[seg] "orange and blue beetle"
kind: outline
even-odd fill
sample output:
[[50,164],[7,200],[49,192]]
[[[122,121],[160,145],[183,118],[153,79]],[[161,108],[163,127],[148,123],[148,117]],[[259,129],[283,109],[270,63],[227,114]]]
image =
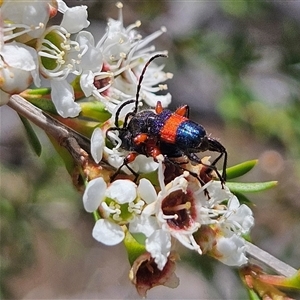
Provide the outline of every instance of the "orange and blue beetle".
[[[211,151],[220,153],[210,166],[206,165],[210,170],[214,170],[223,184],[226,180],[227,152],[224,146],[214,138],[208,136],[203,126],[189,119],[189,107],[186,105],[180,107],[174,112],[167,109],[163,109],[160,102],[157,103],[155,110],[143,110],[138,112],[139,93],[141,88],[142,81],[147,67],[151,61],[160,56],[166,56],[159,54],[152,57],[146,64],[141,74],[137,88],[136,98],[126,101],[118,108],[115,118],[115,126],[108,129],[107,138],[114,143],[108,133],[110,131],[117,131],[119,137],[122,142],[121,147],[129,152],[120,168],[116,171],[115,176],[119,173],[122,167],[126,166],[134,175],[139,176],[128,164],[134,160],[137,155],[142,154],[155,159],[158,155],[162,154],[166,160],[179,165],[174,159],[180,157],[185,156],[193,163],[202,164],[201,160],[197,155],[198,152]],[[119,125],[119,116],[122,109],[130,103],[135,103],[134,110],[126,115],[122,128]],[[216,167],[216,163],[223,157],[224,156],[222,174],[220,174]],[[198,175],[191,174],[197,178],[202,182]]]

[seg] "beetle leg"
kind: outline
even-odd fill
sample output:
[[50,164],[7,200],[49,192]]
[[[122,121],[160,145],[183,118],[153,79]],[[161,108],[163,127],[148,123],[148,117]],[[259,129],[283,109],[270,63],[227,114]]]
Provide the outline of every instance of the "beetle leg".
[[148,135],[144,133],[140,133],[142,134],[137,134],[139,135],[135,136],[133,140],[136,145],[139,145],[146,142],[148,139]]
[[216,165],[216,163],[222,158],[223,154],[224,156],[222,171],[222,178],[223,184],[226,180],[226,176],[227,160],[227,152],[224,146],[219,142],[215,139],[211,138],[208,138],[208,149],[206,150],[217,152],[221,153],[220,154],[213,162],[212,165]]
[[124,159],[123,163],[122,164],[111,177],[111,181],[114,181],[117,175],[120,174],[122,168],[125,166],[128,168],[135,177],[133,181],[136,182],[139,176],[139,174],[131,168],[128,164],[134,161],[138,154],[139,153],[134,152],[130,152]]
[[210,165],[203,163],[201,159],[194,153],[188,153],[186,154],[191,161],[202,164],[203,166],[207,168],[206,173],[207,174],[212,171],[216,171],[215,172],[217,176],[221,182],[222,185],[222,187],[225,182],[224,178],[223,177],[218,170],[216,166],[216,162],[222,157],[223,153],[216,158]]
[[[166,161],[170,162],[171,163],[175,166],[177,167],[183,171],[187,171],[190,175],[194,177],[200,182],[201,186],[204,186],[206,182],[205,182],[200,178],[199,174],[195,173],[196,172],[191,171],[188,169],[183,167],[181,162],[177,162],[171,159],[166,155],[164,157]],[[204,192],[209,196],[207,191]]]
[[151,156],[153,157],[156,162],[156,157],[161,154],[161,152],[159,148],[157,147],[153,147],[150,151]]

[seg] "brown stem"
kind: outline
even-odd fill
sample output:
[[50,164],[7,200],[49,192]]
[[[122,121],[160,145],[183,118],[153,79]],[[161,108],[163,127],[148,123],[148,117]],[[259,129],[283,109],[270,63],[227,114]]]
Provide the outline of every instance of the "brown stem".
[[279,274],[288,277],[290,277],[296,274],[297,270],[285,263],[276,258],[267,252],[263,250],[249,242],[246,241],[246,251],[251,257],[267,266]]
[[75,160],[78,165],[82,165],[84,157],[88,156],[87,152],[89,152],[90,146],[89,140],[83,136],[74,131],[63,124],[59,122],[49,115],[45,113],[40,109],[36,107],[19,95],[12,95],[7,105],[14,109],[18,113],[29,120],[42,129],[48,134],[52,136],[59,144],[67,149]]

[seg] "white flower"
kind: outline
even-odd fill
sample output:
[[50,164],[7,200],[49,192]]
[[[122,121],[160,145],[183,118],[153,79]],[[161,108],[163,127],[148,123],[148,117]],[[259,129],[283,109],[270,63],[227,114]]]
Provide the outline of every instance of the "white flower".
[[105,140],[101,129],[100,128],[96,128],[93,132],[92,136],[91,137],[91,154],[95,162],[98,163],[102,160],[103,152],[105,145]]
[[[150,190],[154,188],[147,179],[141,179],[139,186],[129,180],[116,180],[107,186],[102,177],[91,180],[88,184],[83,195],[83,200],[84,208],[89,212],[93,212],[98,209],[101,219],[96,222],[92,233],[94,238],[98,241],[106,245],[114,245],[120,243],[124,238],[124,232],[121,226],[129,223],[133,221],[137,215],[140,215],[147,199],[147,190]],[[146,200],[143,199],[145,196]]]
[[166,185],[164,183],[163,158],[159,156],[157,158],[159,162],[158,174],[161,190],[157,196],[154,190],[149,192],[147,204],[143,210],[142,214],[137,216],[129,227],[129,231],[133,233],[138,232],[144,233],[146,237],[146,249],[160,266],[159,268],[163,268],[163,264],[166,260],[170,249],[165,242],[166,238],[172,236],[182,243],[186,247],[202,254],[202,250],[200,245],[204,247],[203,251],[213,256],[224,263],[230,265],[239,266],[247,262],[245,251],[245,244],[243,238],[239,235],[248,233],[254,222],[251,209],[243,204],[241,206],[236,196],[234,196],[226,186],[218,181],[211,181],[201,187],[200,182],[186,172],[175,178]]
[[231,232],[227,232],[227,236],[221,236],[217,239],[217,243],[214,250],[213,249],[214,257],[216,258],[225,264],[231,266],[241,266],[247,263],[248,259],[245,254],[245,240],[242,238]]
[[[206,225],[215,224],[225,229],[228,229],[237,234],[244,234],[249,232],[254,223],[254,219],[250,208],[244,204],[240,205],[238,198],[232,194],[226,185],[222,185],[219,181],[212,181],[193,193],[197,196],[198,202],[197,209],[199,213],[198,218],[199,222]],[[208,193],[210,199],[207,199],[207,195],[204,193]]]
[[249,232],[251,228],[254,224],[254,220],[253,216],[252,211],[248,206],[244,204],[240,205],[238,198],[236,196],[232,196],[228,202],[227,207],[227,211],[223,216],[223,217],[220,221],[221,226],[229,228],[229,229],[238,234],[245,234]]
[[98,241],[108,246],[112,246],[118,244],[124,239],[125,235],[123,231],[119,225],[108,220],[104,219],[100,219],[96,221],[96,222],[92,232],[92,236]]
[[60,25],[66,29],[66,30],[72,34],[80,31],[84,28],[88,27],[90,23],[87,19],[87,6],[83,5],[70,8],[61,0],[57,0],[58,4],[58,10],[64,14],[63,19]]
[[[119,8],[119,17],[117,20],[109,19],[106,34],[99,42],[96,47],[102,50],[104,60],[103,69],[99,72],[93,72],[95,79],[95,88],[92,92],[95,97],[107,105],[107,109],[112,113],[117,104],[121,102],[135,97],[137,88],[138,80],[144,66],[151,56],[156,54],[154,46],[146,47],[147,45],[167,30],[164,27],[143,39],[135,29],[141,25],[140,20],[134,23],[125,28],[123,24],[122,5],[119,1],[116,6]],[[170,103],[171,99],[171,94],[157,96],[155,93],[168,88],[161,83],[173,76],[169,73],[162,72],[163,66],[159,67],[153,63],[146,75],[141,88],[140,96],[148,105],[155,106],[159,99],[164,107]],[[91,83],[91,73],[88,81]]]
[[41,1],[37,0],[29,1],[23,1],[3,0],[1,8],[1,14],[4,21],[4,41],[6,41],[17,38],[25,34],[26,34],[32,38],[38,38],[43,32],[51,14],[55,8],[51,6],[51,0],[47,1]]
[[200,247],[196,242],[193,235],[200,227],[200,223],[196,222],[192,210],[192,202],[193,200],[187,192],[188,181],[184,177],[188,175],[185,173],[177,177],[165,186],[164,182],[163,159],[161,155],[157,157],[158,163],[158,174],[161,190],[157,195],[154,189],[149,189],[147,206],[143,210],[142,214],[136,217],[129,227],[129,232],[140,232],[145,234],[147,238],[145,244],[147,250],[155,260],[160,270],[162,270],[167,260],[171,247],[170,239],[172,235],[186,247],[197,251],[201,253]]
[[170,252],[171,246],[171,237],[169,233],[161,229],[158,230],[154,231],[154,233],[147,238],[145,243],[147,251],[149,252],[157,265],[157,268],[162,271],[164,267],[167,262]]
[[[167,85],[162,83],[174,76],[170,73],[163,72],[164,65],[159,66],[153,61],[147,68],[142,84],[140,92],[140,98],[143,99],[146,104],[151,107],[155,107],[158,101],[160,101],[163,107],[167,107],[171,102],[172,97],[170,93],[163,95],[157,95],[156,93],[163,91],[168,89]],[[128,80],[122,82],[121,78],[116,78],[115,83],[115,87],[120,90],[126,90],[132,97],[135,95],[139,77],[140,76],[136,74],[141,74],[143,68],[147,60],[152,55],[148,55],[147,58],[144,58],[142,63],[139,64],[135,67],[124,72],[129,75],[127,75]]]
[[80,113],[81,109],[80,105],[78,103],[74,102],[74,91],[72,87],[67,81],[63,80],[52,80],[51,83],[51,98],[55,106],[57,111],[61,116],[66,118],[69,117],[75,117]]
[[[203,225],[209,225],[215,234],[213,237],[215,244],[211,242],[205,245],[211,247],[208,253],[225,264],[232,266],[241,266],[247,262],[247,258],[245,252],[245,242],[241,235],[248,233],[250,229],[254,224],[254,220],[251,209],[244,204],[240,205],[238,198],[230,192],[230,191],[223,183],[223,185],[218,181],[211,181],[198,190],[194,191],[198,204],[196,207],[197,211],[198,221]],[[210,230],[206,238],[200,236],[200,239],[210,241]],[[204,230],[201,235],[205,234]]]
[[83,204],[86,211],[91,213],[95,211],[99,207],[105,196],[105,193],[107,186],[103,178],[99,177],[92,180],[88,183],[88,185],[85,190],[83,197]]
[[32,48],[23,44],[16,42],[14,42],[3,44],[0,50],[0,88],[7,93],[11,94],[15,93],[19,93],[23,91],[31,85],[33,80],[38,87],[40,84],[40,79],[38,73],[37,55],[35,50]]
[[[75,117],[80,113],[81,109],[78,103],[74,102],[74,95],[73,88],[68,81],[69,75],[79,76],[83,74],[83,78],[79,80],[83,90],[86,91],[91,83],[88,77],[89,72],[102,70],[102,56],[101,51],[94,46],[94,39],[90,32],[79,31],[89,25],[85,6],[69,8],[61,1],[59,1],[59,10],[65,14],[61,24],[52,26],[48,28],[38,42],[38,52],[42,74],[50,81],[52,100],[59,114],[64,117]],[[79,33],[74,38],[70,35],[75,33]]]

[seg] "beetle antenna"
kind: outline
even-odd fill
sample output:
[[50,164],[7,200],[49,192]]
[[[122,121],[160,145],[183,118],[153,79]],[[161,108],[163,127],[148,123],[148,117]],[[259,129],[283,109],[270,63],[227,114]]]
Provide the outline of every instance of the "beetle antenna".
[[138,107],[139,93],[140,95],[141,86],[146,70],[151,62],[155,59],[159,57],[168,57],[166,56],[168,55],[160,53],[162,54],[157,54],[151,57],[145,65],[143,69],[139,78],[138,85],[137,84],[137,89],[135,101],[135,107],[133,113],[133,114],[137,113]]

